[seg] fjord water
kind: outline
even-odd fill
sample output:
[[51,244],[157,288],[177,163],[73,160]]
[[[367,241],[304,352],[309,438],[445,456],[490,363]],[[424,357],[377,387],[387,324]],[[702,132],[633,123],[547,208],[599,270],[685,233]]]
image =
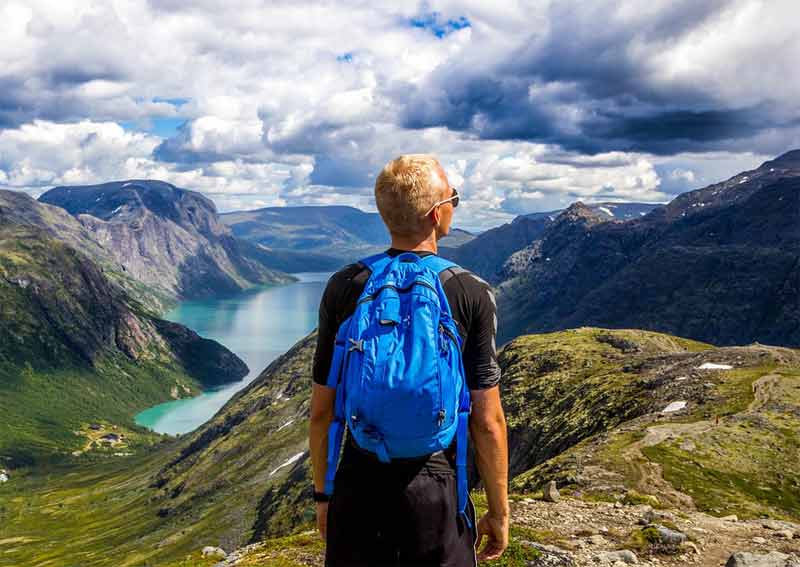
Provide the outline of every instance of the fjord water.
[[195,397],[166,402],[147,409],[136,415],[136,423],[162,433],[177,434],[191,431],[212,417],[235,393],[257,377],[268,364],[291,347],[294,343],[316,327],[320,297],[331,272],[307,272],[292,274],[300,280],[289,284],[251,290],[229,297],[214,299],[185,301],[164,315],[164,318],[185,325],[204,337],[216,340],[238,355],[248,365],[250,372],[243,380],[215,389],[210,389]]

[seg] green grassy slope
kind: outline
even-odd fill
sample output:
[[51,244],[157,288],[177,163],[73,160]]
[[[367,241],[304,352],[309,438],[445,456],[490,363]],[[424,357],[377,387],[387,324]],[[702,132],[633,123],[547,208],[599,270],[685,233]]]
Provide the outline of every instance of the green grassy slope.
[[[553,478],[564,489],[589,498],[609,499],[632,490],[657,497],[662,506],[694,507],[714,513],[800,518],[800,508],[791,492],[798,482],[797,417],[800,413],[800,354],[797,350],[760,346],[718,348],[653,332],[584,328],[562,332],[521,337],[505,346],[499,358],[503,370],[502,395],[509,425],[514,494],[530,494]],[[311,528],[314,510],[306,492],[309,483],[306,421],[314,340],[313,332],[275,362],[206,424],[180,440],[166,442],[129,459],[126,466],[108,461],[99,468],[80,468],[43,477],[35,473],[0,488],[0,564],[62,565],[67,557],[84,565],[191,565],[204,545],[220,545],[228,551],[254,541],[269,540],[263,552],[284,565],[297,565],[304,553],[319,552],[313,536],[297,536],[289,540],[269,539]],[[673,401],[686,401],[686,409],[666,415],[660,411]],[[699,369],[704,363],[730,364],[733,370]],[[19,546],[20,538],[37,538],[41,546]],[[506,565],[524,565],[527,559],[518,557]],[[520,532],[515,537],[531,540],[532,535]]]

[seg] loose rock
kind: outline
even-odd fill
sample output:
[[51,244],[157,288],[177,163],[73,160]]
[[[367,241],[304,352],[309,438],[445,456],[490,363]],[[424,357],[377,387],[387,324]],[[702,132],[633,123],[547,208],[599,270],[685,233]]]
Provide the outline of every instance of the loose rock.
[[205,559],[205,557],[211,557],[226,558],[228,554],[220,547],[210,546],[205,546],[202,550],[202,555]]
[[800,567],[800,560],[776,551],[765,554],[757,554],[745,552],[741,552],[733,554],[726,563],[726,567]]
[[662,543],[673,545],[678,545],[687,541],[687,536],[682,533],[657,524],[655,527],[658,532],[661,539]]
[[629,550],[621,550],[617,551],[604,552],[595,556],[594,560],[597,562],[615,563],[620,562],[627,564],[638,564],[638,559],[635,553]]
[[554,503],[559,501],[561,497],[559,492],[555,481],[549,481],[544,490],[543,497],[545,501]]

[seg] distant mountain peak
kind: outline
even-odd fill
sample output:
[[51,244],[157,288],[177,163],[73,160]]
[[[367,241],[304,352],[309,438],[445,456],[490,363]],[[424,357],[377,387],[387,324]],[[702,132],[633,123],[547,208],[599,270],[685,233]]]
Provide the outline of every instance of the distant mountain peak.
[[608,215],[602,214],[593,208],[580,201],[577,201],[573,203],[558,216],[556,220],[561,221],[565,220],[570,221],[586,220],[597,221],[608,221]]
[[771,166],[775,167],[800,168],[800,149],[795,149],[787,152],[770,161],[764,163],[761,167],[767,167]]

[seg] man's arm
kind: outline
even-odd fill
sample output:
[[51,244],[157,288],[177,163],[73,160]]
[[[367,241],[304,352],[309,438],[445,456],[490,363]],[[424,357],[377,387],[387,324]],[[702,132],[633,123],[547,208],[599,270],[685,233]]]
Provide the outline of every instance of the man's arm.
[[[334,404],[336,389],[318,384],[313,382],[312,388],[309,431],[309,443],[313,482],[315,491],[324,493],[327,465],[328,441],[328,429],[334,415]],[[317,526],[321,537],[324,541],[327,536],[327,524],[328,502],[317,502],[316,506]]]
[[[319,309],[317,341],[312,371],[313,376],[309,426],[309,445],[314,491],[324,492],[327,463],[328,429],[334,415],[334,405],[336,389],[325,385],[331,362],[337,328],[335,315],[336,303],[336,281],[333,276],[328,282],[322,296]],[[328,502],[317,502],[316,507],[317,525],[322,538],[326,539]]]
[[312,386],[309,432],[309,443],[314,489],[319,492],[324,492],[327,459],[328,437],[328,429],[333,419],[336,389],[315,383]]
[[496,559],[502,554],[508,543],[509,518],[508,495],[508,456],[506,424],[499,393],[501,371],[497,361],[496,344],[497,323],[495,298],[491,286],[473,273],[460,277],[466,296],[470,298],[471,321],[464,352],[464,364],[472,402],[472,411],[469,422],[470,433],[475,451],[477,468],[486,491],[489,512],[478,522],[478,548],[484,535],[488,536],[487,546],[479,553],[479,560]]
[[499,557],[508,544],[509,507],[508,502],[508,456],[506,423],[499,395],[499,385],[488,389],[472,390],[472,413],[469,420],[470,432],[476,455],[476,463],[487,495],[488,513],[480,520],[485,526],[479,526],[479,539],[485,534],[490,537],[486,547],[480,554],[480,560],[493,559]]

